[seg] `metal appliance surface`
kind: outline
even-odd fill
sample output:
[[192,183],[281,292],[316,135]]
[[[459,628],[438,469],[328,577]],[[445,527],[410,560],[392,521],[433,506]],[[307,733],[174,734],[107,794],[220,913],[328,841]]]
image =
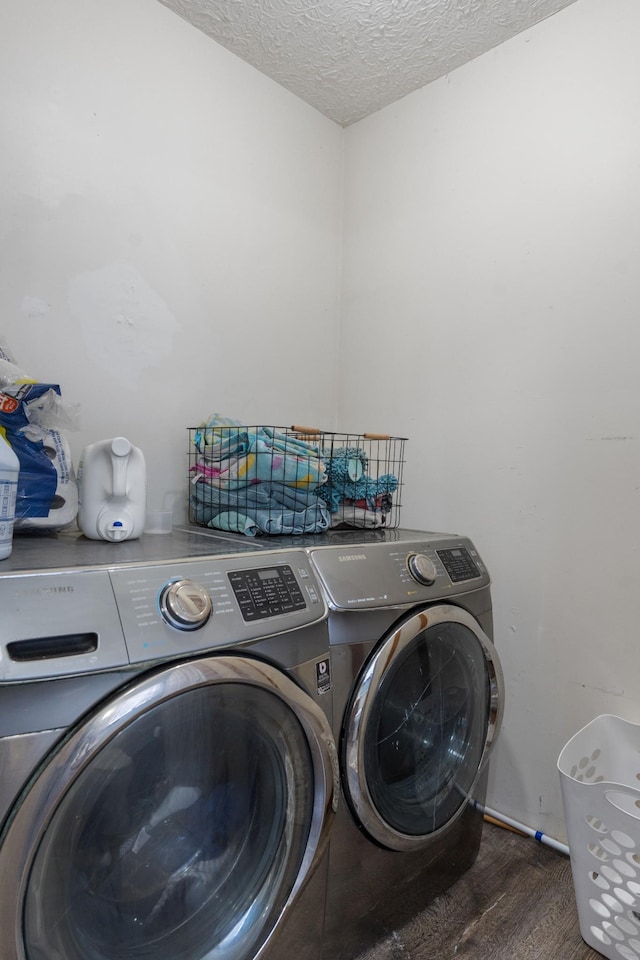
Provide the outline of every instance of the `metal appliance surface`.
[[470,539],[441,533],[395,530],[382,535],[355,537],[310,547],[312,562],[328,601],[333,687],[334,733],[339,749],[343,800],[332,829],[323,956],[329,960],[350,960],[395,930],[444,891],[476,860],[483,819],[470,800],[485,800],[488,755],[499,730],[503,708],[503,676],[493,642],[492,611],[489,574]]
[[292,956],[312,960],[320,956],[330,832],[339,789],[336,750],[331,727],[331,686],[326,603],[307,554],[299,548],[210,535],[206,531],[181,530],[117,544],[88,540],[76,533],[15,538],[12,556],[0,566],[0,950],[3,960],[110,960],[117,955],[133,960],[283,960]]

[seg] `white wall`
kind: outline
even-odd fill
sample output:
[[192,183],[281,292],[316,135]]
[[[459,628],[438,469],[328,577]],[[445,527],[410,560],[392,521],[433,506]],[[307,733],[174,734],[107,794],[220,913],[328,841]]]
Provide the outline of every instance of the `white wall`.
[[567,738],[592,717],[608,711],[640,722],[639,520],[640,498],[640,319],[640,61],[637,54],[640,8],[634,0],[581,0],[557,15],[434,84],[346,130],[346,150],[341,409],[352,423],[409,436],[404,522],[421,528],[464,532],[474,538],[492,573],[496,636],[505,669],[508,693],[505,723],[493,766],[490,804],[554,836],[565,836],[556,760]]
[[[640,202],[640,73],[635,48],[640,22],[636,0],[580,0],[556,16],[427,88],[344,131],[203,36],[154,0],[26,0],[0,6],[0,210],[0,331],[30,374],[60,383],[67,401],[81,404],[82,429],[71,437],[75,456],[88,441],[123,433],[144,447],[150,467],[150,499],[183,487],[185,427],[215,410],[262,422],[308,422],[409,435],[404,522],[417,527],[463,531],[475,539],[493,574],[496,630],[508,685],[507,719],[492,769],[491,804],[560,838],[564,829],[555,762],[562,744],[582,723],[607,710],[640,721],[636,598],[640,576],[637,540],[640,473],[638,406]],[[337,397],[338,311],[343,139],[347,141],[339,423]]]
[[70,436],[75,459],[85,443],[122,433],[141,446],[147,457],[151,506],[168,490],[186,498],[186,427],[216,411],[255,422],[334,424],[337,408],[335,358],[337,337],[343,133],[340,128],[152,0],[25,0],[0,6],[0,112],[2,135],[0,158],[0,333],[29,374],[61,384],[66,401],[81,406],[81,431]]

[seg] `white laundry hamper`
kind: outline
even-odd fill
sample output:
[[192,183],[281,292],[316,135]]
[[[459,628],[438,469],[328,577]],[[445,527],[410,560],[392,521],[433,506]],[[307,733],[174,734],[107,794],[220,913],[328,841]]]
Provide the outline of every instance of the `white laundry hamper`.
[[594,719],[571,738],[560,753],[558,761],[573,877],[581,935],[588,944],[610,960],[640,960],[640,725],[608,714]]

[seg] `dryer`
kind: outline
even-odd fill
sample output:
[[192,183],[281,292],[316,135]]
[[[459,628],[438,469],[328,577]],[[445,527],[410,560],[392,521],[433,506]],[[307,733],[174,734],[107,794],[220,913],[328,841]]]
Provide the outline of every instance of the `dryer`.
[[15,540],[13,554],[0,571],[0,951],[4,960],[176,960],[262,960],[317,959],[320,955],[326,885],[327,843],[339,790],[336,751],[332,733],[327,607],[305,552],[175,530],[173,534],[114,545],[89,541],[75,534]]
[[312,562],[328,599],[333,686],[334,734],[338,743],[343,797],[331,835],[324,950],[326,960],[351,960],[416,914],[458,879],[477,857],[483,821],[473,801],[485,800],[488,757],[501,723],[503,707],[502,671],[494,645],[489,575],[473,543],[466,537],[395,530],[384,533],[332,535],[330,545],[310,547]]

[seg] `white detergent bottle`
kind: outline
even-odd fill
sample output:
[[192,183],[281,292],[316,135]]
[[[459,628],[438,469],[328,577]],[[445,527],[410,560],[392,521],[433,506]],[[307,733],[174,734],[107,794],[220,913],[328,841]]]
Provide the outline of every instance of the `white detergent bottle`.
[[7,558],[12,553],[13,532],[19,471],[19,460],[2,434],[0,432],[0,560]]
[[138,538],[144,531],[146,500],[146,466],[143,452],[122,436],[88,445],[82,452],[77,475],[79,495],[78,522],[81,530],[87,538],[115,542]]

